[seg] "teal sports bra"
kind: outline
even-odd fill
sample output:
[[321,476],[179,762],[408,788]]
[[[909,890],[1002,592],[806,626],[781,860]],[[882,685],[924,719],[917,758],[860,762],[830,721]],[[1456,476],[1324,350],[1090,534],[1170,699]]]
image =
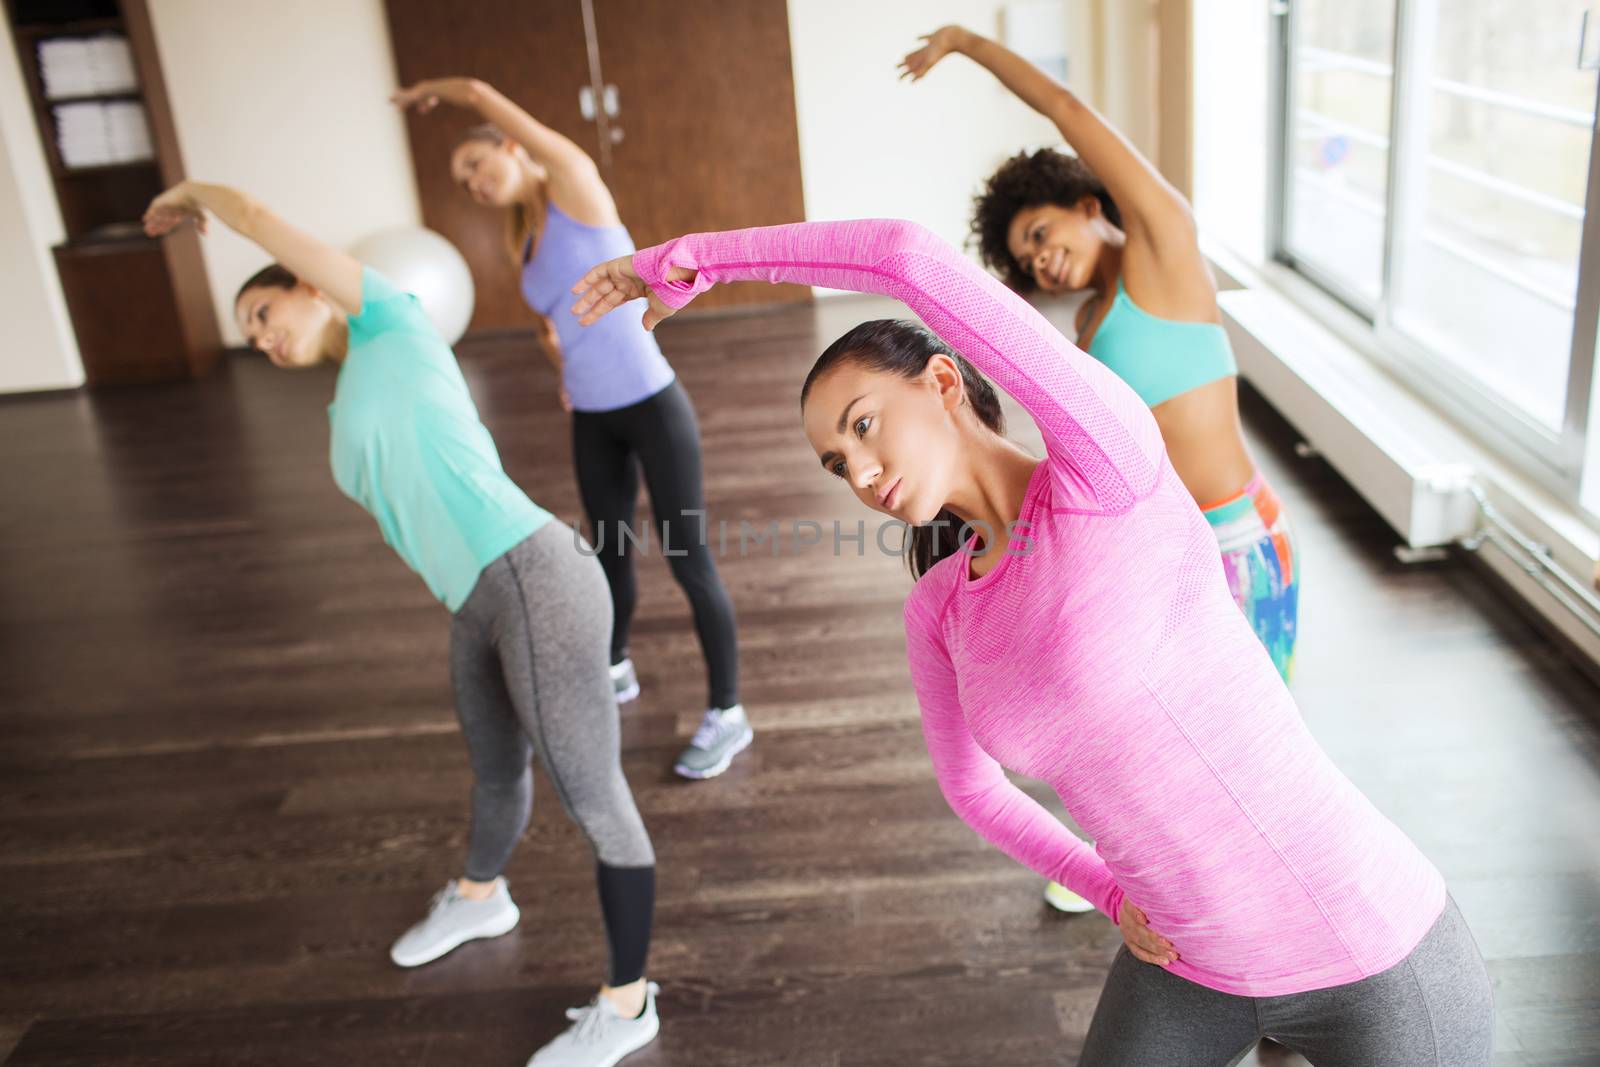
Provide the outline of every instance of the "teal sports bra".
[[1220,324],[1171,320],[1154,316],[1138,307],[1125,291],[1120,277],[1113,302],[1086,350],[1126,382],[1151,408],[1197,387],[1237,374],[1237,364],[1226,331]]

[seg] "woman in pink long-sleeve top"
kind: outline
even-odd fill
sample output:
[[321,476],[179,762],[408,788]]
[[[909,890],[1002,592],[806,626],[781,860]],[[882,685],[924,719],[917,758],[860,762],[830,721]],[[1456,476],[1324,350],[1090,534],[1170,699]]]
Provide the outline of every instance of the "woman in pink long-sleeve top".
[[[1483,962],[1435,867],[1334,766],[1307,731],[1275,667],[1230,597],[1209,527],[1170,466],[1148,407],[1109,371],[1065,340],[1034,309],[923,228],[899,220],[804,224],[684,237],[596,267],[574,288],[585,323],[632,298],[648,297],[647,329],[717,282],[756,278],[878,293],[904,301],[933,331],[905,322],[864,323],[821,356],[803,391],[805,431],[827,470],[846,480],[866,505],[912,525],[914,586],[905,610],[908,651],[929,750],[943,794],[963,820],[1013,858],[1084,896],[1119,924],[1126,942],[1113,965],[1084,1048],[1083,1064],[1226,1064],[1268,1035],[1325,1066],[1351,1064],[1481,1064],[1489,1062],[1493,1003]],[[972,364],[1019,401],[1042,429],[1048,455],[1042,462],[1001,436],[996,398]],[[1096,845],[1086,845],[1006,778],[1003,767],[1049,782]],[[975,531],[960,542],[940,520]]]

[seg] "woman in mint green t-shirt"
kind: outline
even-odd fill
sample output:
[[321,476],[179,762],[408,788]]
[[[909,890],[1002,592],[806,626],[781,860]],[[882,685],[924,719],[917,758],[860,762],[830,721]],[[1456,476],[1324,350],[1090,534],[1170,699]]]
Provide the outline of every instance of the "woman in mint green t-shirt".
[[654,899],[654,852],[621,769],[618,711],[610,674],[611,601],[600,565],[567,528],[530,500],[507,476],[451,351],[415,300],[347,254],[297,229],[245,194],[225,186],[183,182],[154,199],[145,216],[146,232],[158,236],[192,220],[203,232],[208,211],[278,260],[242,285],[234,309],[245,339],[281,368],[305,368],[330,360],[340,366],[330,415],[330,459],[337,486],[374,516],[384,539],[451,612],[451,677],[474,778],[471,831],[464,872],[436,896],[427,916],[395,942],[390,957],[402,967],[425,964],[471,939],[506,934],[520,918],[501,873],[531,814],[531,758],[537,753],[564,805],[596,852],[599,894],[610,947],[610,974],[593,1003],[571,1015],[576,1022],[529,1061],[536,1065],[609,1064],[653,1039],[657,1028],[654,988],[644,977]]

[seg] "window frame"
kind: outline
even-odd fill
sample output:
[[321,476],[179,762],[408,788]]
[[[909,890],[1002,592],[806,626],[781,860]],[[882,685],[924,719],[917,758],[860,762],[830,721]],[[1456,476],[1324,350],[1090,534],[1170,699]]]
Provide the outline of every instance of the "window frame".
[[1371,344],[1365,347],[1376,361],[1570,504],[1579,502],[1590,417],[1600,383],[1595,377],[1596,333],[1600,323],[1600,76],[1596,80],[1596,106],[1590,129],[1590,150],[1562,426],[1555,431],[1497,395],[1490,386],[1395,326],[1391,315],[1405,227],[1416,209],[1416,161],[1428,131],[1416,128],[1414,94],[1428,91],[1427,83],[1415,77],[1422,48],[1432,48],[1439,0],[1395,0],[1389,132],[1379,296],[1375,303],[1297,255],[1288,246],[1294,160],[1294,4],[1288,0],[1275,0],[1272,9],[1271,107],[1266,258],[1298,274],[1371,327]]

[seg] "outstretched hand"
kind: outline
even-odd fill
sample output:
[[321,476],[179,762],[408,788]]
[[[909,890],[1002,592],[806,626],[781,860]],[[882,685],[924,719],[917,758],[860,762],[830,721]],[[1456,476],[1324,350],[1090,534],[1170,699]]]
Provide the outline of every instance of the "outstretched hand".
[[1158,966],[1165,966],[1177,960],[1179,956],[1171,942],[1149,928],[1146,914],[1124,897],[1119,908],[1118,924],[1128,948],[1137,959]]
[[172,232],[186,222],[193,221],[199,233],[204,234],[207,230],[207,218],[202,208],[186,188],[186,183],[181,182],[152,199],[143,216],[144,232],[151,237],[160,237]]
[[952,25],[940,28],[933,33],[919,37],[926,44],[905,56],[899,64],[901,71],[900,76],[902,80],[909,77],[913,82],[921,80],[944,56],[960,49],[961,42],[967,31],[959,26]]
[[403,111],[413,107],[418,114],[427,114],[443,101],[460,106],[468,106],[471,93],[470,78],[442,78],[424,80],[407,87],[400,88],[391,93],[389,100]]
[[[580,325],[591,325],[612,310],[634,299],[647,298],[648,307],[643,316],[643,327],[651,331],[658,324],[676,311],[658,298],[634,269],[630,254],[593,266],[571,290],[579,298],[570,311],[579,317]],[[666,280],[692,282],[698,273],[688,268],[670,267]]]

